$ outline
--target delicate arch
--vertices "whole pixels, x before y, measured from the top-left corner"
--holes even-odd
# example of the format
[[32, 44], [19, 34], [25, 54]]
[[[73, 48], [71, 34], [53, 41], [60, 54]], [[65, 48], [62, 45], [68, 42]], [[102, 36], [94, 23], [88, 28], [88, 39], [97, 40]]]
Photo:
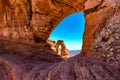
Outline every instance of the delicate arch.
[[[66, 46], [65, 47], [64, 41], [60, 40], [58, 40], [56, 44], [56, 53], [66, 58], [68, 57], [68, 54]], [[61, 50], [59, 54], [59, 46], [61, 46]]]

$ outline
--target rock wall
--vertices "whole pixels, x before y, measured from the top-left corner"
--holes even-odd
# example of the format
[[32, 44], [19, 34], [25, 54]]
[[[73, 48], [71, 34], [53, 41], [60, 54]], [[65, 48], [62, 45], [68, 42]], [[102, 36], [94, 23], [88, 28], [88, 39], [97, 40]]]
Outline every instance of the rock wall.
[[[119, 37], [120, 32], [119, 30], [120, 22], [120, 14], [119, 16], [120, 10], [120, 1], [118, 0], [96, 0], [98, 1], [92, 0], [87, 0], [85, 3], [85, 10], [86, 24], [84, 36], [83, 51], [84, 53], [88, 53], [90, 55], [92, 54], [93, 56], [98, 57], [104, 58], [104, 60], [108, 59], [109, 60], [118, 60], [116, 61], [120, 60], [120, 54], [119, 49], [120, 43], [119, 45], [120, 41], [119, 42], [120, 36]], [[97, 4], [94, 4], [95, 3]]]
[[[119, 48], [120, 38], [119, 34], [120, 34], [119, 28], [120, 24], [120, 0], [0, 0], [0, 56], [0, 80], [120, 80], [120, 67]], [[64, 59], [60, 56], [55, 53], [50, 47], [50, 46], [46, 41], [50, 34], [50, 33], [55, 27], [63, 18], [71, 13], [79, 11], [83, 11], [84, 8], [86, 21], [85, 34], [84, 32], [83, 48], [82, 53], [74, 57], [68, 59]]]
[[35, 40], [37, 42], [46, 41], [49, 36], [51, 32], [62, 19], [70, 14], [75, 12], [82, 11], [83, 9], [83, 0], [79, 0], [75, 1], [71, 0], [36, 0], [0, 0], [0, 32], [0, 36], [9, 38], [10, 39], [20, 39]]

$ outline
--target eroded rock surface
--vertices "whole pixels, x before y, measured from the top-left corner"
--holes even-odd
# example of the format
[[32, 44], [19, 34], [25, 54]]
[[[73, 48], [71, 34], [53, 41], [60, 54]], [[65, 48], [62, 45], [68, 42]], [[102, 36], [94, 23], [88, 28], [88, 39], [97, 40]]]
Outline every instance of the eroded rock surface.
[[[0, 40], [0, 62], [0, 79], [3, 80], [97, 80], [95, 79], [102, 80], [107, 80], [107, 79], [111, 80], [115, 80], [120, 79], [119, 74], [120, 76], [119, 67], [120, 63], [111, 62], [107, 63], [94, 58], [92, 58], [85, 56], [81, 56], [80, 58], [80, 55], [75, 56], [75, 57], [64, 60], [64, 59], [57, 55], [46, 47], [46, 44], [49, 48], [48, 44], [43, 43], [37, 44], [30, 43], [25, 42], [17, 41]], [[16, 46], [17, 44], [17, 48]]]
[[51, 50], [52, 48], [56, 53], [56, 41], [52, 40], [48, 39], [50, 40], [47, 40], [47, 44], [48, 42], [51, 46]]
[[[120, 40], [120, 34], [119, 36], [120, 32], [120, 16], [118, 12], [116, 13], [114, 15], [114, 13], [108, 16], [107, 19], [103, 25], [101, 25], [101, 29], [99, 29], [95, 35], [98, 35], [95, 37], [95, 41], [93, 45], [92, 43], [93, 49], [90, 51], [97, 53], [95, 54], [99, 55], [99, 57], [103, 58], [107, 58], [107, 60], [116, 60], [116, 61], [120, 60], [120, 42], [119, 38]], [[102, 26], [104, 25], [105, 27]]]
[[82, 11], [83, 9], [83, 0], [79, 0], [75, 1], [71, 0], [61, 0], [63, 1], [57, 0], [0, 0], [0, 32], [0, 36], [9, 38], [10, 39], [21, 39], [34, 40], [38, 42], [45, 41], [46, 41], [49, 36], [51, 32], [62, 19], [67, 16], [71, 13], [77, 12], [78, 11]]
[[[91, 0], [91, 3], [90, 0], [87, 0], [85, 4], [85, 11], [86, 23], [86, 27], [84, 35], [83, 52], [88, 54], [89, 55], [93, 54], [93, 56], [101, 58], [104, 58], [104, 60], [114, 60], [119, 61], [120, 59], [120, 55], [119, 48], [120, 44], [119, 39], [120, 39], [119, 34], [120, 34], [119, 30], [120, 26], [120, 1], [118, 0], [100, 0], [94, 1], [96, 0]], [[98, 4], [93, 4], [96, 3]]]
[[[119, 34], [120, 34], [119, 28], [120, 24], [120, 0], [0, 0], [0, 56], [0, 80], [120, 80], [120, 60], [119, 56], [120, 56], [119, 48], [120, 38]], [[84, 8], [86, 21], [85, 34], [84, 32], [83, 48], [82, 53], [74, 57], [68, 59], [64, 59], [60, 56], [55, 53], [50, 47], [46, 40], [48, 39], [50, 33], [63, 18], [71, 13], [79, 11], [83, 11]]]

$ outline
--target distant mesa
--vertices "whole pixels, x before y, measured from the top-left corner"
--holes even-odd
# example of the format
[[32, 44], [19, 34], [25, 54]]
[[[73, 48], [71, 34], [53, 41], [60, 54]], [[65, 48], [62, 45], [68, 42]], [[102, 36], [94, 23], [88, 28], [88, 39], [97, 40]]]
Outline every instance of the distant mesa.
[[68, 50], [69, 56], [72, 57], [80, 53], [82, 51], [80, 50]]

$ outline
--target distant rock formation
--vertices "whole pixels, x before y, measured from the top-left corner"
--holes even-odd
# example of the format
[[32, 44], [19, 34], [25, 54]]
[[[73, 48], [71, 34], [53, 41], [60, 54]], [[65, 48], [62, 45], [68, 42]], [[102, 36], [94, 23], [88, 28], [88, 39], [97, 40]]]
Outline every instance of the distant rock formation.
[[[65, 45], [63, 40], [59, 40], [56, 42], [52, 40], [48, 40], [47, 42], [51, 45], [51, 49], [53, 49], [57, 54], [62, 56], [64, 58], [68, 58], [69, 56], [68, 55], [68, 51]], [[61, 47], [61, 48], [58, 47], [62, 46]]]
[[[60, 40], [58, 40], [56, 44], [56, 53], [63, 56], [64, 58], [68, 58], [68, 52], [66, 47], [64, 43], [64, 41]], [[60, 53], [59, 50], [59, 46], [61, 46]]]
[[48, 39], [47, 41], [50, 45], [52, 50], [53, 49], [56, 53], [56, 41]]
[[[120, 80], [120, 0], [0, 0], [0, 80]], [[49, 36], [52, 31], [61, 20], [72, 13], [78, 12], [83, 11], [85, 14], [86, 23], [85, 26], [85, 30], [83, 40], [83, 45], [82, 50], [80, 54], [76, 56], [71, 58], [65, 59], [55, 53], [47, 42]], [[63, 46], [63, 51], [66, 48]], [[58, 48], [59, 44], [57, 47]]]
[[69, 57], [71, 57], [76, 56], [76, 55], [81, 53], [81, 50], [68, 50]]

